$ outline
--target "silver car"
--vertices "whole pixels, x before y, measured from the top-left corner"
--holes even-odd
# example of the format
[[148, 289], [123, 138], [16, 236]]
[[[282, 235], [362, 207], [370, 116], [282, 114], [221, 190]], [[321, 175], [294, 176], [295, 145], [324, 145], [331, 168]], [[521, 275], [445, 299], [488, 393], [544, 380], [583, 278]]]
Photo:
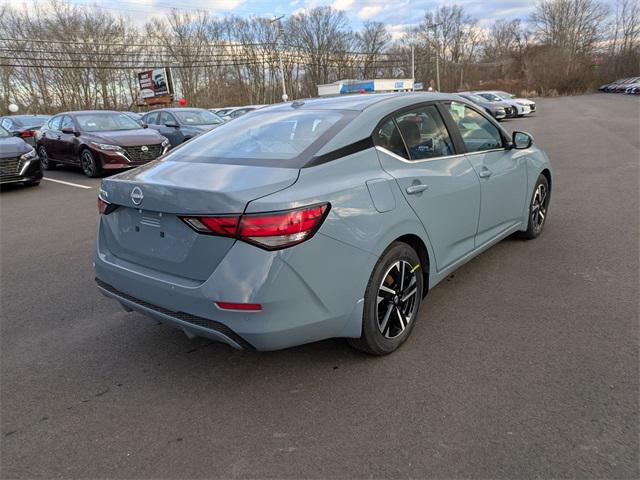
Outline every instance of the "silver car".
[[455, 95], [427, 93], [361, 95], [299, 101], [257, 110], [201, 136], [150, 164], [103, 180], [99, 200], [100, 217], [95, 264], [98, 289], [124, 306], [179, 328], [191, 336], [205, 336], [238, 348], [273, 350], [334, 337], [346, 337], [353, 346], [378, 356], [394, 351], [409, 337], [427, 292], [458, 267], [512, 233], [530, 239], [540, 235], [547, 217], [553, 180], [549, 160], [527, 133], [515, 132], [510, 137], [497, 122], [479, 108]]

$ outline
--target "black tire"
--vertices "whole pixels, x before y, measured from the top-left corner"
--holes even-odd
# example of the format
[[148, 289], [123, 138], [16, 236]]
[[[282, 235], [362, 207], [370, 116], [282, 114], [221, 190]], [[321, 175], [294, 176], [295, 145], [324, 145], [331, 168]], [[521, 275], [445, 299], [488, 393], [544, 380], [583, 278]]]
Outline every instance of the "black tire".
[[541, 174], [538, 178], [535, 186], [533, 190], [532, 197], [530, 203], [527, 230], [518, 233], [518, 237], [525, 239], [532, 239], [536, 238], [541, 234], [548, 215], [548, 210], [550, 198], [550, 190], [547, 178]]
[[382, 255], [374, 268], [365, 292], [362, 332], [361, 338], [349, 339], [349, 343], [355, 348], [372, 355], [385, 355], [394, 351], [404, 343], [411, 333], [416, 320], [423, 295], [423, 274], [418, 255], [413, 248], [403, 242], [394, 242]]
[[94, 178], [99, 177], [102, 173], [102, 167], [96, 159], [92, 152], [88, 149], [84, 149], [80, 154], [80, 161], [81, 167], [84, 173], [87, 177]]
[[41, 166], [43, 170], [51, 170], [55, 168], [56, 167], [56, 163], [50, 160], [44, 146], [40, 146], [38, 149], [38, 153], [40, 160]]

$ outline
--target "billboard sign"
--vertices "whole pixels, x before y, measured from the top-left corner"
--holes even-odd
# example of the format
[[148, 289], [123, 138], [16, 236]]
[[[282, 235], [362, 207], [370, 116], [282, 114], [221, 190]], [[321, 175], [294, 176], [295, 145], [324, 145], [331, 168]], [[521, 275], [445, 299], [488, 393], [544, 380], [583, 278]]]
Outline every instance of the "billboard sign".
[[140, 97], [147, 102], [158, 97], [170, 97], [173, 93], [173, 88], [170, 70], [166, 68], [159, 68], [138, 73], [138, 80], [140, 91]]

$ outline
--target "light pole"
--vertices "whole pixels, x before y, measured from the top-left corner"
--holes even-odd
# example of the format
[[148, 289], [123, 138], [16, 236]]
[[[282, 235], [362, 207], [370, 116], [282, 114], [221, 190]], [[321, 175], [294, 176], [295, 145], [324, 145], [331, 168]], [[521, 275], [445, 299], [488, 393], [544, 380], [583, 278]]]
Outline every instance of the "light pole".
[[279, 61], [279, 66], [281, 75], [282, 97], [283, 102], [286, 102], [288, 100], [288, 96], [286, 92], [286, 87], [285, 82], [283, 62], [282, 57], [282, 53], [280, 43], [280, 38], [283, 33], [283, 29], [280, 22], [284, 15], [280, 15], [282, 16], [272, 18], [271, 23], [277, 22], [277, 32], [276, 41], [278, 53]]
[[436, 47], [436, 81], [437, 91], [440, 92], [440, 85], [439, 62], [439, 43], [436, 37], [436, 28], [442, 24], [441, 22], [437, 24], [431, 24], [426, 26], [427, 29], [433, 29], [435, 45]]
[[412, 41], [411, 48], [411, 77], [413, 81], [413, 86], [412, 90], [415, 91], [415, 59], [414, 44]]

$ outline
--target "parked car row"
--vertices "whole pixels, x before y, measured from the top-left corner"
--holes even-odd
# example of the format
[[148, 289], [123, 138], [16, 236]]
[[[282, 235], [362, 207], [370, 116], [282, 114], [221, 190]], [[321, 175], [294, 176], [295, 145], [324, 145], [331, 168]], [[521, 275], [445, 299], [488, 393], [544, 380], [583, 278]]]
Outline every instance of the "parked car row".
[[[247, 105], [239, 107], [229, 107], [218, 109], [186, 108], [161, 108], [142, 114], [128, 111], [122, 112], [101, 110], [65, 112], [53, 116], [39, 115], [17, 115], [0, 117], [0, 124], [3, 128], [3, 137], [12, 137], [11, 146], [6, 153], [1, 149], [0, 158], [13, 159], [10, 167], [3, 164], [0, 177], [12, 182], [23, 181], [34, 183], [42, 176], [40, 169], [26, 180], [17, 180], [22, 173], [36, 172], [22, 169], [28, 164], [14, 161], [31, 147], [43, 170], [50, 170], [61, 164], [80, 167], [87, 177], [97, 177], [108, 171], [124, 170], [145, 164], [165, 154], [170, 149], [248, 113], [265, 107], [267, 105]], [[535, 111], [535, 102], [500, 91], [459, 92], [460, 97], [472, 102], [498, 120], [527, 115]]]
[[608, 93], [617, 93], [636, 94], [640, 94], [640, 77], [630, 77], [617, 80], [608, 84], [605, 84], [599, 87], [600, 91]]
[[[61, 164], [79, 166], [88, 177], [97, 177], [108, 171], [124, 170], [142, 165], [159, 157], [169, 150], [203, 133], [222, 125], [226, 121], [211, 111], [199, 108], [161, 108], [143, 114], [127, 111], [123, 112], [102, 110], [63, 112], [54, 116], [42, 115], [15, 115], [0, 117], [2, 132], [0, 143], [0, 159], [2, 163], [0, 173], [0, 182], [32, 181], [35, 177], [26, 177], [23, 181], [20, 172], [25, 164], [15, 160], [23, 150], [33, 149], [35, 158], [39, 160], [38, 175], [42, 176], [41, 169], [50, 170]], [[248, 106], [232, 109], [227, 121], [263, 106]]]
[[536, 111], [536, 105], [533, 101], [523, 98], [519, 98], [512, 94], [502, 91], [473, 91], [469, 92], [460, 92], [459, 95], [481, 107], [495, 119], [500, 120], [507, 118], [521, 117], [532, 114]]

